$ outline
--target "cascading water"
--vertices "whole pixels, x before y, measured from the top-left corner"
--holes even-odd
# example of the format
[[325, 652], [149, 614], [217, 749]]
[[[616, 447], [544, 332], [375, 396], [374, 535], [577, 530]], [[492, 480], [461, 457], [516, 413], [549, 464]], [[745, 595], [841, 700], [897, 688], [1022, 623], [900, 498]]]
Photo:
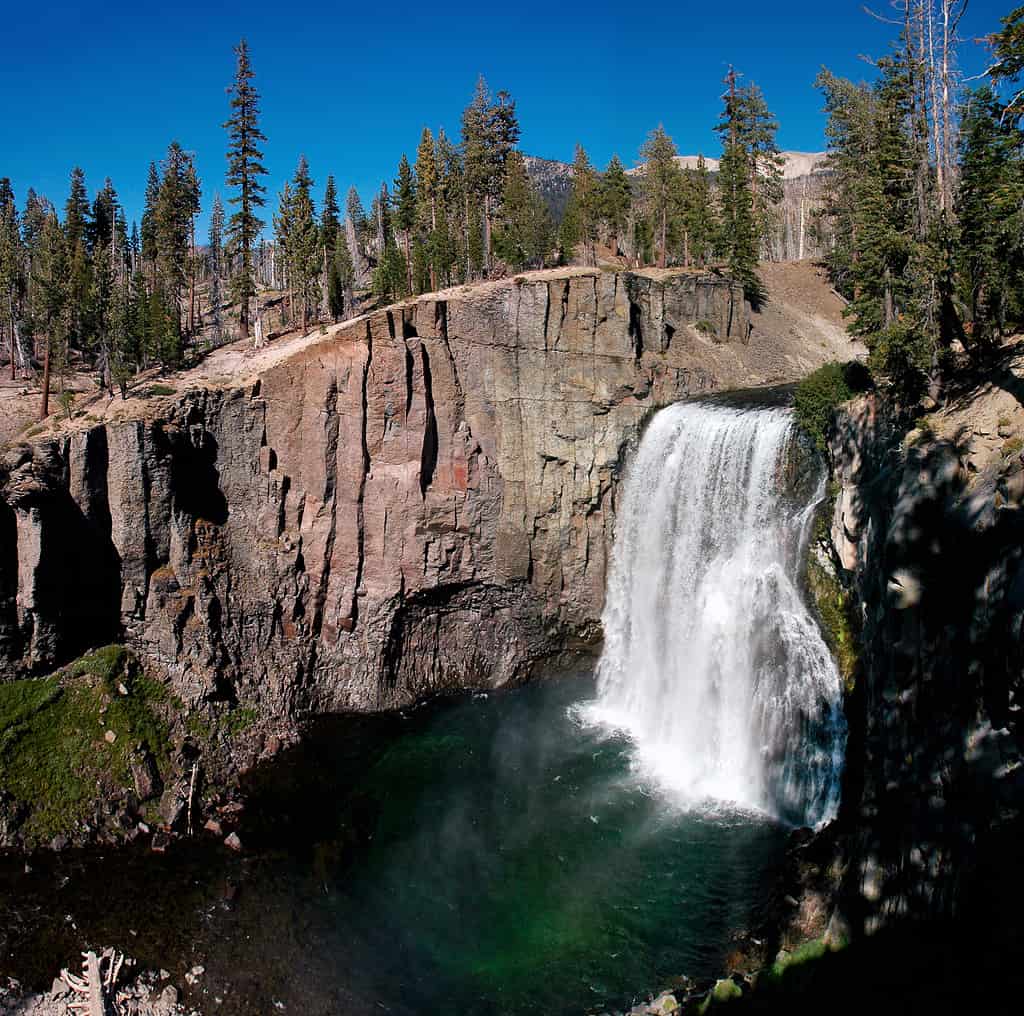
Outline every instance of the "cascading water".
[[653, 419], [628, 470], [617, 525], [604, 614], [605, 645], [598, 669], [598, 697], [588, 715], [631, 736], [638, 766], [656, 782], [693, 804], [711, 798], [763, 810], [793, 824], [819, 825], [835, 815], [846, 732], [840, 675], [796, 584], [814, 507], [823, 492], [824, 477], [810, 505], [786, 493], [783, 482], [786, 454], [795, 433], [789, 411], [777, 409], [744, 410], [704, 403], [681, 403], [665, 409]]

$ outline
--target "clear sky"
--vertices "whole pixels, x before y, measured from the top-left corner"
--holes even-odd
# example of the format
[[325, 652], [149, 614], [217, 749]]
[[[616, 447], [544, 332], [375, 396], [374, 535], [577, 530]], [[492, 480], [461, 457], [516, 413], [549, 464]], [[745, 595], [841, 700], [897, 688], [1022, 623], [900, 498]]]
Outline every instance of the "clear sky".
[[[761, 87], [780, 121], [779, 142], [783, 149], [821, 150], [824, 121], [812, 82], [822, 63], [843, 75], [865, 79], [873, 72], [859, 55], [880, 56], [897, 30], [868, 17], [857, 0], [707, 0], [696, 3], [559, 2], [337, 3], [252, 0], [218, 9], [192, 0], [68, 5], [22, 0], [4, 6], [0, 28], [0, 176], [10, 176], [20, 205], [30, 184], [62, 207], [71, 166], [82, 165], [91, 195], [110, 175], [131, 219], [139, 217], [148, 163], [161, 157], [172, 138], [196, 154], [205, 211], [223, 181], [227, 96], [234, 67], [232, 45], [247, 37], [262, 101], [270, 206], [301, 153], [306, 153], [319, 194], [327, 174], [334, 173], [342, 194], [353, 183], [367, 200], [382, 178], [391, 179], [403, 150], [412, 158], [423, 126], [457, 135], [460, 113], [482, 72], [493, 90], [508, 89], [518, 102], [524, 152], [569, 161], [579, 140], [600, 168], [616, 152], [630, 166], [647, 131], [662, 122], [682, 152], [718, 154], [712, 127], [719, 112], [722, 79], [730, 63]], [[970, 39], [991, 31], [1018, 0], [971, 0], [963, 34]], [[985, 48], [968, 42], [961, 61], [967, 74], [984, 67]]]

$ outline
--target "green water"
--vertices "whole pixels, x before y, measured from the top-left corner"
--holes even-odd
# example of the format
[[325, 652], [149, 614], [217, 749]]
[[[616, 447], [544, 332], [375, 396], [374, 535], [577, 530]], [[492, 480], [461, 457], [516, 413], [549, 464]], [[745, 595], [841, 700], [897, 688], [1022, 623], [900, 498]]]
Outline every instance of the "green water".
[[381, 805], [373, 845], [355, 880], [338, 889], [336, 905], [341, 913], [361, 915], [357, 925], [368, 939], [396, 949], [396, 962], [387, 977], [400, 976], [406, 992], [429, 1002], [428, 1012], [581, 1012], [585, 1006], [621, 1004], [677, 975], [713, 975], [732, 931], [745, 927], [769, 866], [776, 860], [786, 837], [782, 829], [746, 814], [684, 814], [632, 777], [628, 743], [580, 725], [571, 706], [593, 692], [589, 681], [568, 681], [463, 702], [434, 713], [395, 742], [372, 769], [365, 789]]
[[[237, 859], [219, 850], [191, 855], [83, 858], [56, 900], [50, 937], [27, 932], [14, 944], [24, 951], [78, 947], [62, 918], [67, 915], [97, 943], [121, 945], [142, 961], [182, 971], [197, 962], [208, 969], [193, 998], [218, 1013], [268, 1012], [275, 1001], [294, 1013], [567, 1014], [622, 1008], [680, 975], [709, 978], [719, 972], [733, 932], [746, 928], [784, 848], [787, 830], [756, 816], [724, 812], [685, 813], [636, 780], [631, 772], [629, 744], [578, 723], [572, 707], [594, 695], [587, 677], [560, 679], [518, 691], [434, 705], [366, 730], [328, 724], [294, 764], [285, 785], [292, 807], [273, 802], [276, 845]], [[139, 917], [139, 894], [159, 917], [159, 928]], [[100, 906], [89, 901], [98, 877], [111, 887]], [[40, 882], [61, 884], [54, 872]]]

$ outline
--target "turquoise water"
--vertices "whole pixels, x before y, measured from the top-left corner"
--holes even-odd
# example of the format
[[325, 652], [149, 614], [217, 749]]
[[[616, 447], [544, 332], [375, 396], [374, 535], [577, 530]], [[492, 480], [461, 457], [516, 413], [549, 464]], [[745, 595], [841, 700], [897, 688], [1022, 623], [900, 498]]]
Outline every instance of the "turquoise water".
[[280, 785], [263, 803], [269, 828], [242, 830], [248, 849], [240, 858], [216, 846], [179, 847], [165, 855], [112, 853], [65, 858], [26, 877], [16, 868], [0, 869], [0, 898], [13, 898], [17, 932], [7, 944], [11, 969], [27, 969], [43, 984], [87, 941], [119, 945], [146, 965], [167, 967], [180, 986], [185, 969], [201, 963], [207, 971], [187, 997], [209, 1011], [234, 1014], [281, 1011], [314, 1016], [343, 1013], [460, 1014], [566, 1014], [621, 1009], [679, 976], [712, 977], [719, 972], [733, 932], [746, 928], [783, 852], [787, 830], [757, 815], [723, 811], [681, 812], [633, 775], [630, 744], [578, 723], [574, 707], [594, 697], [594, 682], [587, 676], [558, 679], [511, 692], [434, 704], [400, 718], [326, 724], [302, 752], [275, 770]]
[[380, 808], [372, 844], [355, 878], [336, 888], [335, 906], [366, 940], [395, 955], [380, 989], [400, 978], [403, 997], [418, 997], [430, 1013], [580, 1012], [589, 1007], [620, 1005], [678, 975], [713, 976], [732, 932], [745, 927], [769, 869], [784, 847], [785, 831], [761, 817], [725, 811], [682, 812], [632, 775], [630, 743], [579, 724], [573, 706], [593, 694], [591, 682], [574, 680], [464, 701], [434, 712], [394, 742], [373, 767], [364, 789]]

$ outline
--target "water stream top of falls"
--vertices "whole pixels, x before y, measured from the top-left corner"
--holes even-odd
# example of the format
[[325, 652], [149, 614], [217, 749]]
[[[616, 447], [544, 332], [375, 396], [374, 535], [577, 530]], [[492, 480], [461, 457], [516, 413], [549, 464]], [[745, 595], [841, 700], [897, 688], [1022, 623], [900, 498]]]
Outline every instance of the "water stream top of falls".
[[604, 612], [605, 647], [598, 668], [598, 699], [586, 711], [588, 718], [624, 732], [634, 741], [636, 766], [652, 783], [694, 807], [712, 800], [760, 810], [792, 824], [820, 825], [835, 816], [846, 735], [840, 674], [798, 586], [814, 508], [823, 494], [824, 476], [810, 501], [797, 497], [784, 481], [787, 457], [796, 432], [788, 409], [737, 409], [705, 402], [675, 404], [654, 416], [627, 471], [617, 523]]

